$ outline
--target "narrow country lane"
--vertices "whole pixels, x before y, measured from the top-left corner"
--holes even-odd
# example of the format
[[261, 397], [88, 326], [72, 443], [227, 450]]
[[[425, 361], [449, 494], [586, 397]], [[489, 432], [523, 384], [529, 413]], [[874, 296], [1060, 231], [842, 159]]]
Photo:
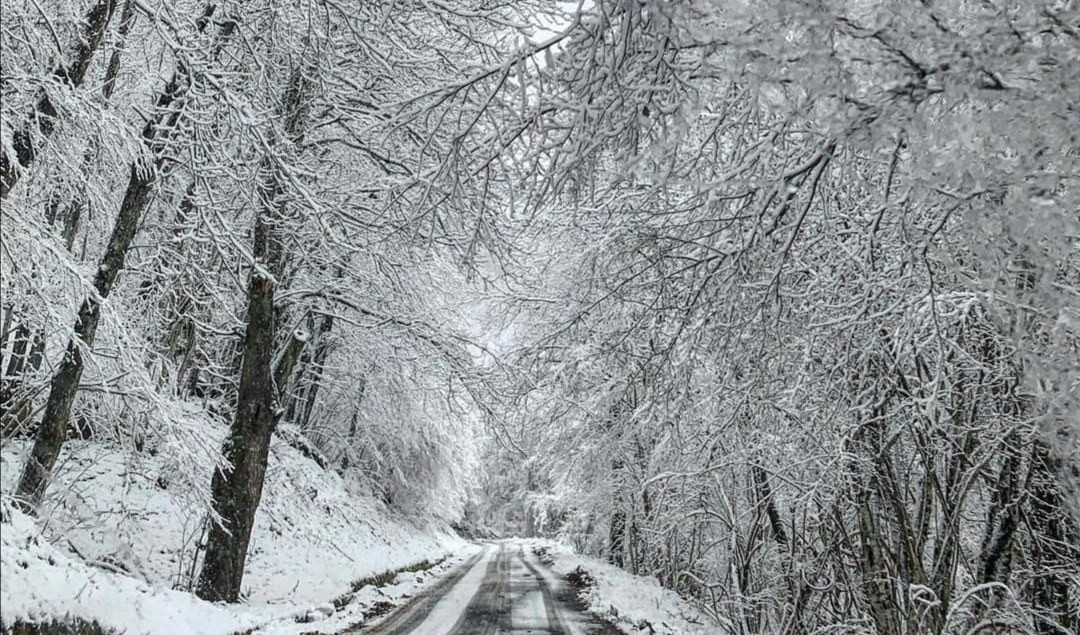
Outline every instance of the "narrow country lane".
[[573, 591], [562, 584], [520, 543], [506, 542], [486, 546], [484, 551], [466, 562], [458, 569], [373, 628], [366, 628], [354, 632], [376, 635], [450, 635], [547, 634], [583, 635], [619, 633], [613, 627], [588, 615], [575, 606]]

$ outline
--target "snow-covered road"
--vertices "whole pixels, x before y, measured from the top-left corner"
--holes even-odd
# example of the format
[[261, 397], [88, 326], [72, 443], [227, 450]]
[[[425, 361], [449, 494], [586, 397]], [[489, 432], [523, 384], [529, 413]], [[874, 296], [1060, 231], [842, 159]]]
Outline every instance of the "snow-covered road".
[[521, 543], [509, 541], [490, 545], [441, 581], [375, 627], [355, 632], [382, 635], [442, 635], [455, 634], [482, 635], [540, 633], [575, 635], [619, 632], [609, 625], [582, 613], [573, 606], [573, 591], [564, 587]]

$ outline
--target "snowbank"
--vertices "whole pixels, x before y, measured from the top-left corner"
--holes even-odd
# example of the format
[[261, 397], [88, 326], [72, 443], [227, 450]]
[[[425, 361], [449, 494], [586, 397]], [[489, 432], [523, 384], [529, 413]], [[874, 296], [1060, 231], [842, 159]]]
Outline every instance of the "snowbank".
[[584, 571], [592, 582], [581, 587], [580, 594], [589, 611], [610, 622], [624, 632], [632, 634], [669, 635], [703, 635], [717, 633], [717, 625], [707, 616], [673, 591], [661, 587], [657, 581], [651, 578], [633, 575], [619, 568], [601, 561], [574, 553], [570, 547], [552, 541], [535, 539], [528, 541], [534, 552], [564, 581], [572, 574], [576, 579]]
[[[7, 625], [18, 619], [33, 621], [68, 615], [94, 620], [127, 633], [230, 633], [279, 620], [321, 612], [324, 618], [332, 601], [350, 591], [354, 581], [426, 559], [435, 562], [454, 552], [469, 554], [474, 548], [436, 521], [414, 523], [397, 516], [370, 496], [351, 490], [335, 472], [325, 470], [285, 442], [274, 439], [263, 500], [257, 515], [243, 586], [244, 604], [226, 607], [209, 604], [176, 589], [188, 589], [198, 568], [192, 565], [197, 545], [204, 535], [213, 452], [185, 461], [164, 448], [153, 455], [90, 441], [68, 441], [39, 523], [11, 509], [7, 499], [20, 470], [27, 444], [7, 441], [0, 453], [0, 476], [10, 521], [0, 525], [3, 538], [3, 583], [0, 587], [0, 617]], [[364, 602], [406, 594], [432, 574], [420, 573], [403, 580], [404, 586], [356, 593], [350, 606], [357, 615], [371, 609]], [[213, 448], [213, 431], [202, 443]], [[278, 624], [274, 632], [288, 632], [292, 628]], [[453, 566], [456, 557], [440, 566]]]
[[267, 611], [258, 612], [244, 607], [222, 607], [204, 602], [187, 593], [154, 587], [130, 577], [113, 573], [91, 566], [59, 550], [44, 540], [32, 519], [13, 509], [7, 509], [11, 522], [0, 523], [0, 569], [3, 573], [0, 588], [0, 613], [5, 624], [10, 624], [17, 619], [32, 622], [61, 617], [79, 618], [130, 633], [230, 633], [251, 628], [275, 617]]

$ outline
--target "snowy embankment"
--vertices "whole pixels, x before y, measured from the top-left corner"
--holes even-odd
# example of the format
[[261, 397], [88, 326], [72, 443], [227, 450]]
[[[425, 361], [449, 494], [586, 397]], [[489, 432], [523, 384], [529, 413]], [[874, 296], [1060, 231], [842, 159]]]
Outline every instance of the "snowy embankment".
[[611, 623], [625, 634], [682, 635], [712, 634], [717, 632], [717, 626], [711, 619], [673, 591], [661, 587], [657, 581], [649, 577], [637, 576], [599, 560], [574, 553], [567, 545], [546, 540], [532, 539], [528, 543], [541, 562], [547, 565], [559, 580], [548, 580], [557, 590], [566, 584], [576, 588], [588, 611]]
[[[241, 604], [228, 606], [208, 604], [185, 592], [198, 572], [192, 561], [205, 529], [212, 459], [176, 460], [165, 447], [152, 454], [100, 443], [70, 440], [65, 448], [52, 490], [38, 521], [13, 510], [9, 495], [28, 447], [20, 442], [6, 441], [0, 455], [5, 523], [0, 524], [3, 582], [0, 586], [0, 619], [5, 624], [73, 616], [125, 633], [231, 633], [259, 627], [280, 633], [339, 629], [380, 613], [477, 549], [436, 522], [416, 523], [400, 518], [370, 496], [349, 487], [336, 473], [323, 469], [297, 449], [275, 437], [265, 487], [248, 556]], [[429, 570], [385, 576], [378, 587], [356, 581], [425, 561], [437, 564]], [[206, 437], [207, 448], [217, 440]]]

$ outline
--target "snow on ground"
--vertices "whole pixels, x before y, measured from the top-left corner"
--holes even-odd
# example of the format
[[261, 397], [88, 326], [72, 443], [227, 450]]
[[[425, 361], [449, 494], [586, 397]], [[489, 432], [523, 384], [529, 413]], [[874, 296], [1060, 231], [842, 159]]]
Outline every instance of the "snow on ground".
[[382, 587], [367, 586], [355, 593], [347, 604], [341, 607], [321, 606], [309, 611], [301, 621], [288, 617], [263, 624], [257, 631], [260, 635], [309, 635], [315, 633], [337, 633], [360, 624], [370, 624], [375, 623], [459, 566], [482, 547], [469, 543], [457, 553], [428, 570], [413, 573], [405, 572], [399, 573], [391, 583]]
[[91, 566], [59, 550], [42, 538], [33, 520], [9, 507], [10, 521], [0, 525], [0, 569], [3, 573], [0, 588], [0, 611], [4, 623], [9, 625], [17, 619], [37, 621], [55, 617], [75, 617], [132, 633], [229, 633], [250, 628], [275, 617], [269, 607], [261, 612], [245, 607], [221, 607], [201, 601], [190, 594], [152, 586], [136, 579]]
[[[0, 588], [0, 618], [7, 624], [18, 618], [61, 617], [66, 614], [96, 619], [103, 625], [130, 633], [229, 633], [283, 618], [314, 613], [326, 614], [332, 600], [349, 591], [352, 581], [423, 560], [436, 561], [453, 552], [467, 556], [476, 549], [437, 522], [413, 523], [396, 516], [371, 497], [351, 489], [336, 473], [326, 471], [278, 438], [274, 439], [263, 500], [258, 512], [243, 584], [244, 604], [218, 608], [174, 589], [190, 589], [195, 545], [203, 538], [214, 452], [185, 459], [165, 445], [152, 454], [91, 441], [72, 440], [67, 443], [39, 523], [9, 508], [9, 495], [20, 470], [27, 445], [7, 440], [0, 452], [0, 482], [11, 521], [0, 524], [3, 541], [3, 576]], [[383, 589], [363, 589], [345, 609], [354, 611], [350, 625], [377, 600], [394, 601], [394, 594], [407, 595], [432, 575], [415, 573]], [[197, 444], [212, 451], [223, 432], [210, 429]], [[289, 627], [275, 622], [275, 632], [289, 632]], [[439, 566], [450, 567], [458, 560], [451, 558]]]
[[[587, 572], [595, 584], [581, 591], [581, 597], [586, 603], [589, 611], [610, 622], [626, 633], [658, 635], [700, 635], [717, 633], [717, 626], [710, 617], [703, 613], [673, 591], [661, 587], [655, 579], [631, 574], [619, 568], [596, 559], [577, 554], [567, 545], [546, 540], [534, 539], [527, 541], [533, 553], [540, 551], [546, 555], [541, 559], [559, 579], [547, 579], [557, 590], [567, 584], [565, 576], [580, 568]], [[549, 576], [542, 567], [538, 570]]]

